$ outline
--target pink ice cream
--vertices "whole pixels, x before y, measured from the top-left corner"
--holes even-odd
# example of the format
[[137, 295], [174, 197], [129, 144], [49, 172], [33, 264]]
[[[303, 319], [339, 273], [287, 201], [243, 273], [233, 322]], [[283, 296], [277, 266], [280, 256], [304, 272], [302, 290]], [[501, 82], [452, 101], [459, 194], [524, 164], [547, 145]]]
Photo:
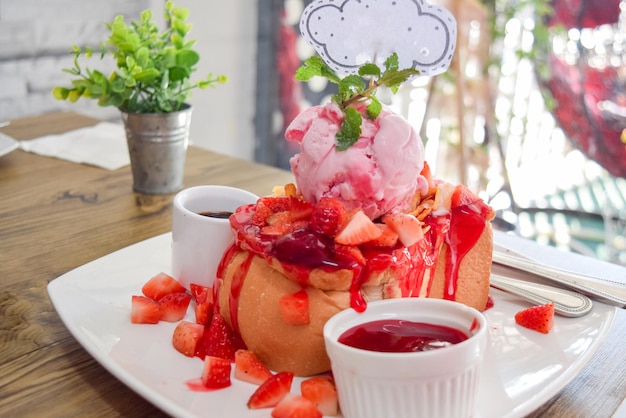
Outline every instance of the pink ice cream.
[[419, 135], [403, 118], [385, 107], [377, 118], [373, 121], [364, 116], [358, 141], [345, 151], [337, 151], [335, 147], [335, 136], [344, 118], [342, 111], [335, 103], [309, 108], [296, 117], [286, 130], [285, 139], [300, 142], [301, 152], [290, 159], [290, 163], [299, 191], [307, 201], [315, 203], [322, 197], [333, 197], [342, 201], [349, 209], [360, 208], [373, 220], [386, 213], [407, 211], [417, 190], [423, 193], [427, 192], [427, 180], [420, 174], [424, 165], [424, 148]]

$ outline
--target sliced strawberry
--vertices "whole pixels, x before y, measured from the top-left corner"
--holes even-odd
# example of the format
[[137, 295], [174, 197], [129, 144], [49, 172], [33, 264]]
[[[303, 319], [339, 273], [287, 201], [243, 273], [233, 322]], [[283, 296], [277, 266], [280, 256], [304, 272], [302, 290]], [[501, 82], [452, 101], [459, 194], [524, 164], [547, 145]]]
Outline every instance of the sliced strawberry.
[[351, 245], [346, 245], [335, 243], [334, 248], [335, 258], [343, 260], [347, 264], [351, 264], [356, 263], [362, 265], [366, 265], [366, 260], [364, 256], [359, 247]]
[[388, 225], [379, 223], [375, 223], [376, 227], [381, 230], [381, 235], [377, 238], [367, 243], [369, 245], [380, 247], [393, 247], [397, 244], [399, 237], [397, 233], [391, 229]]
[[175, 328], [172, 338], [172, 343], [175, 349], [186, 356], [190, 357], [194, 356], [199, 342], [204, 332], [205, 326], [196, 323], [185, 321], [181, 321]]
[[308, 221], [312, 214], [314, 207], [311, 203], [292, 197], [291, 202], [289, 213], [290, 222], [294, 222], [304, 220]]
[[289, 211], [280, 211], [282, 212], [278, 212], [274, 213], [268, 217], [266, 223], [269, 225], [276, 225], [287, 224], [291, 222], [291, 218], [290, 213]]
[[357, 210], [335, 237], [335, 241], [340, 244], [349, 245], [359, 245], [378, 238], [382, 235], [381, 229], [377, 228], [370, 218], [361, 210]]
[[553, 325], [554, 315], [554, 302], [550, 302], [544, 305], [530, 307], [515, 314], [515, 320], [517, 324], [526, 328], [546, 334], [549, 332]]
[[248, 408], [254, 409], [275, 407], [290, 391], [294, 375], [292, 372], [279, 372], [269, 378], [261, 384], [251, 396], [247, 404]]
[[294, 394], [290, 394], [282, 399], [272, 411], [271, 416], [273, 418], [321, 418], [323, 415], [316, 407], [314, 403], [302, 396]]
[[194, 308], [194, 310], [196, 321], [196, 323], [203, 325], [209, 325], [212, 318], [213, 313], [214, 309], [214, 304], [211, 302], [198, 303]]
[[266, 224], [268, 217], [272, 215], [272, 211], [270, 207], [265, 204], [261, 199], [256, 204], [254, 213], [252, 216], [251, 223], [255, 225], [262, 226]]
[[322, 414], [328, 416], [334, 416], [338, 414], [338, 399], [336, 387], [332, 378], [326, 375], [322, 375], [309, 378], [301, 382], [301, 390], [302, 396], [311, 401]]
[[146, 282], [142, 288], [142, 292], [146, 297], [157, 300], [168, 294], [175, 293], [184, 292], [187, 290], [177, 280], [165, 273], [161, 272], [154, 276], [147, 282]]
[[159, 322], [161, 315], [160, 307], [158, 302], [145, 296], [139, 296], [133, 295], [131, 303], [131, 323], [142, 324], [154, 324]]
[[231, 374], [231, 363], [229, 360], [217, 357], [207, 356], [204, 361], [204, 366], [201, 378], [203, 385], [208, 388], [217, 389], [227, 387], [231, 385], [230, 372]]
[[452, 195], [451, 202], [452, 207], [468, 206], [478, 201], [482, 200], [478, 197], [468, 188], [464, 185], [460, 184], [456, 186]]
[[269, 196], [260, 198], [257, 204], [260, 203], [269, 208], [272, 213], [275, 213], [289, 210], [291, 206], [291, 197], [283, 196]]
[[327, 197], [322, 197], [317, 203], [313, 209], [310, 218], [311, 229], [316, 232], [329, 236], [334, 237], [339, 229], [346, 219], [346, 210], [342, 203], [333, 198]]
[[280, 297], [279, 302], [279, 306], [281, 317], [286, 324], [291, 325], [305, 325], [310, 323], [309, 308], [309, 300], [308, 295], [304, 289], [292, 294], [287, 294]]
[[392, 230], [397, 233], [400, 241], [405, 246], [411, 246], [422, 240], [424, 236], [421, 223], [415, 216], [408, 214], [399, 213], [395, 214], [388, 214], [383, 217], [383, 222]]
[[180, 292], [178, 293], [173, 293], [165, 295], [158, 301], [161, 313], [161, 320], [169, 322], [176, 322], [184, 318], [191, 299], [190, 294]]
[[235, 339], [233, 331], [230, 329], [222, 315], [217, 312], [213, 314], [210, 325], [206, 327], [197, 349], [196, 356], [203, 359], [207, 356], [219, 357], [233, 362], [235, 351]]
[[194, 301], [198, 304], [209, 302], [213, 302], [213, 291], [211, 287], [209, 287], [194, 283], [190, 283], [190, 290]]
[[264, 384], [263, 383], [272, 376], [272, 372], [264, 365], [252, 351], [243, 349], [238, 349], [235, 354], [235, 367], [234, 376], [236, 379], [258, 385]]

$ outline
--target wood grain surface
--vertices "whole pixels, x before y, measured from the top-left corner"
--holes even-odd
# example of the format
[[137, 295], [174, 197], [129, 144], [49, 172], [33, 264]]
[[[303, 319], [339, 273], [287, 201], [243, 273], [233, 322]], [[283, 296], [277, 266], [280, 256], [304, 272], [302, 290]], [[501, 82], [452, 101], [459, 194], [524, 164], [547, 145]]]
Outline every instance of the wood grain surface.
[[[48, 298], [46, 287], [49, 282], [72, 269], [129, 245], [171, 230], [171, 206], [173, 195], [151, 196], [133, 193], [129, 167], [113, 171], [41, 156], [17, 150], [0, 159], [0, 417], [157, 417], [165, 415], [111, 375], [88, 354], [67, 331]], [[535, 417], [610, 417], [626, 395], [626, 313], [620, 309], [606, 342], [585, 368], [558, 394], [530, 416]], [[289, 172], [189, 147], [185, 174], [185, 187], [203, 184], [219, 184], [239, 187], [260, 195], [269, 194], [274, 186], [294, 181]], [[65, 131], [94, 124], [96, 120], [71, 113], [55, 113], [13, 121], [0, 131], [19, 140]]]

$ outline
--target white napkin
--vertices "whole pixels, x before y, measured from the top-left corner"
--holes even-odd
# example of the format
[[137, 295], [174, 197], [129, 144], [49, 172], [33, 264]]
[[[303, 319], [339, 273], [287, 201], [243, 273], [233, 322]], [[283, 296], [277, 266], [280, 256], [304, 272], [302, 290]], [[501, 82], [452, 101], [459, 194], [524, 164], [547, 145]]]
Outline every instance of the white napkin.
[[77, 163], [82, 163], [96, 166], [111, 170], [115, 170], [130, 164], [130, 160], [126, 140], [125, 131], [123, 125], [107, 122], [102, 122], [96, 125], [67, 132], [62, 134], [45, 136], [30, 140], [20, 142], [20, 148], [25, 151], [31, 152], [41, 155], [53, 157]]

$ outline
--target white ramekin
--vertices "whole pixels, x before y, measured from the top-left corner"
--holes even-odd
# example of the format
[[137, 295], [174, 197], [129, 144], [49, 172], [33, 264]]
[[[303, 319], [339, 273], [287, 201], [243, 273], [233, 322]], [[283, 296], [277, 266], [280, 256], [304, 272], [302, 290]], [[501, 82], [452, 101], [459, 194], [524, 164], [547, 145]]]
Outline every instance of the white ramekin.
[[[487, 339], [486, 321], [483, 315], [477, 310], [453, 301], [422, 298], [396, 298], [369, 303], [365, 312], [359, 313], [350, 308], [331, 317], [324, 326], [324, 338], [338, 392], [339, 402], [343, 416], [347, 418], [413, 417], [435, 417], [439, 418], [470, 417], [475, 414], [475, 403], [483, 354]], [[386, 353], [358, 349], [338, 342], [338, 338], [347, 330], [357, 325], [381, 319], [402, 319], [451, 327], [463, 331], [470, 337], [466, 340], [447, 347], [431, 351], [408, 353]]]

